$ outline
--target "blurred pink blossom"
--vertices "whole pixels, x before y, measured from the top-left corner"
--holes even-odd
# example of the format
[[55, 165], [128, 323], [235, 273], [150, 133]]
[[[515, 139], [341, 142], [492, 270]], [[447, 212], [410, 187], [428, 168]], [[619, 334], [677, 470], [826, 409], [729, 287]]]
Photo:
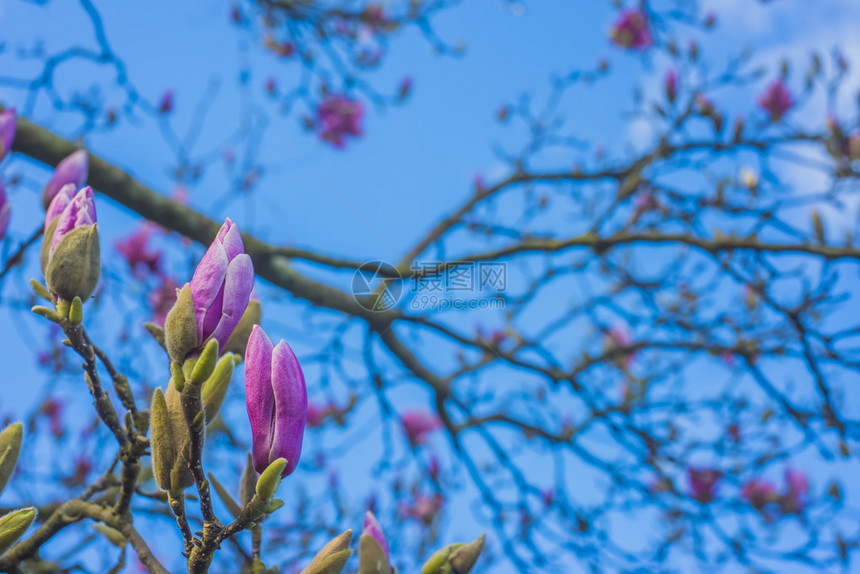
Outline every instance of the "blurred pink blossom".
[[361, 122], [364, 110], [362, 104], [343, 95], [330, 95], [325, 98], [318, 108], [317, 113], [318, 125], [320, 138], [338, 148], [344, 148], [346, 136], [360, 137], [362, 133]]
[[406, 413], [401, 417], [401, 423], [404, 431], [408, 439], [413, 446], [421, 445], [425, 442], [428, 435], [433, 431], [441, 427], [441, 421], [437, 415], [430, 414], [423, 411], [414, 410]]
[[779, 121], [782, 117], [794, 104], [792, 96], [781, 79], [770, 84], [766, 90], [761, 96], [758, 101], [758, 105], [769, 114], [770, 121]]
[[634, 50], [641, 50], [647, 48], [653, 44], [653, 39], [649, 27], [647, 17], [642, 11], [636, 10], [624, 10], [620, 14], [618, 19], [610, 31], [610, 37], [613, 43], [622, 48]]

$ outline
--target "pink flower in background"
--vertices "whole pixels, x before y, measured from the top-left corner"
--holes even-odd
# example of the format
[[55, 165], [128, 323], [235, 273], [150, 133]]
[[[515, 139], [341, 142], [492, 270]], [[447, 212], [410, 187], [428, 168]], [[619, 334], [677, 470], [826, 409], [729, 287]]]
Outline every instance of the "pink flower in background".
[[398, 99], [403, 100], [411, 94], [413, 87], [413, 79], [410, 77], [405, 77], [401, 82], [398, 92]]
[[57, 438], [64, 436], [65, 432], [62, 421], [62, 412], [64, 408], [64, 404], [58, 400], [50, 398], [44, 401], [40, 409], [43, 414], [48, 417], [50, 424], [50, 430], [52, 435]]
[[438, 416], [415, 410], [405, 413], [401, 418], [401, 423], [404, 431], [408, 439], [413, 446], [422, 445], [426, 440], [427, 436], [433, 431], [441, 427], [441, 422]]
[[163, 94], [158, 107], [158, 112], [163, 115], [172, 112], [174, 108], [174, 94], [173, 90], [167, 89]]
[[159, 272], [159, 264], [162, 253], [159, 251], [150, 251], [147, 244], [152, 233], [155, 229], [155, 225], [148, 222], [140, 226], [136, 231], [126, 238], [115, 243], [117, 249], [129, 265], [134, 274], [139, 277], [143, 276], [141, 271], [145, 269], [152, 273]]
[[421, 494], [416, 494], [411, 504], [407, 505], [401, 502], [400, 509], [400, 513], [405, 516], [415, 519], [428, 525], [432, 523], [433, 519], [441, 509], [445, 500], [441, 494], [436, 494], [432, 496], [425, 496]]
[[649, 27], [647, 17], [642, 11], [636, 10], [623, 10], [610, 32], [610, 37], [613, 43], [622, 48], [636, 50], [641, 50], [647, 48], [653, 44], [653, 39]]
[[436, 456], [432, 456], [427, 466], [427, 473], [433, 481], [437, 480], [440, 472], [440, 465], [438, 460]]
[[10, 108], [0, 113], [0, 161], [10, 152], [15, 137], [17, 125], [17, 120], [14, 108]]
[[265, 85], [265, 89], [268, 94], [272, 95], [276, 93], [277, 89], [277, 83], [274, 77], [269, 77], [266, 81]]
[[179, 289], [179, 284], [171, 278], [162, 275], [160, 285], [150, 293], [148, 298], [152, 311], [152, 322], [160, 326], [164, 326], [165, 320], [168, 313], [177, 299], [176, 289]]
[[2, 182], [0, 182], [0, 240], [5, 237], [11, 215], [11, 207], [6, 195]]
[[541, 495], [543, 502], [546, 507], [551, 507], [555, 500], [555, 496], [553, 491], [549, 489], [541, 490]]
[[339, 148], [343, 148], [347, 136], [359, 137], [362, 135], [361, 120], [364, 112], [362, 104], [343, 95], [331, 95], [326, 97], [317, 109], [317, 118], [320, 138]]
[[713, 469], [699, 469], [690, 467], [688, 470], [688, 476], [690, 489], [692, 496], [701, 502], [706, 503], [713, 500], [717, 490], [719, 481], [723, 475], [720, 471]]
[[761, 510], [766, 504], [777, 501], [778, 497], [775, 487], [770, 482], [760, 479], [752, 479], [744, 483], [741, 492], [741, 496], [751, 504], [755, 508]]
[[769, 114], [770, 121], [779, 121], [782, 117], [794, 104], [793, 99], [791, 94], [785, 86], [782, 80], [777, 80], [770, 85], [758, 100], [758, 105]]
[[321, 427], [325, 418], [329, 413], [331, 408], [330, 404], [322, 407], [312, 403], [309, 403], [307, 407], [307, 426], [315, 428]]
[[679, 85], [678, 75], [674, 69], [672, 69], [667, 72], [664, 83], [664, 87], [667, 99], [670, 103], [674, 102], [677, 96]]
[[[616, 325], [609, 330], [605, 336], [604, 346], [607, 351], [612, 351], [616, 349], [625, 349], [631, 346], [633, 342], [629, 328], [625, 325]], [[636, 357], [636, 351], [622, 353], [622, 358], [618, 361], [619, 365], [628, 368]]]
[[803, 472], [791, 469], [786, 469], [785, 473], [786, 487], [786, 491], [782, 496], [780, 501], [784, 514], [798, 514], [802, 512], [806, 506], [808, 494], [810, 489], [808, 480], [806, 476]]

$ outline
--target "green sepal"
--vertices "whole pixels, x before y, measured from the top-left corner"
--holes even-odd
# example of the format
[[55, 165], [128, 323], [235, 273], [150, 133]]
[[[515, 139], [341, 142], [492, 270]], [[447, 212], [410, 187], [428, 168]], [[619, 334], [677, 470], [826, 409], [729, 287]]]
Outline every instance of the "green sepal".
[[147, 331], [156, 341], [160, 346], [166, 350], [165, 339], [165, 333], [163, 327], [151, 322], [145, 322], [144, 326]]
[[182, 364], [190, 352], [197, 347], [197, 317], [191, 292], [190, 284], [186, 283], [178, 293], [177, 301], [168, 313], [165, 322], [165, 346], [171, 359]]
[[37, 512], [35, 508], [30, 507], [11, 512], [0, 518], [0, 556], [2, 556], [27, 530], [36, 518]]
[[76, 296], [72, 301], [70, 307], [68, 316], [70, 324], [76, 326], [81, 324], [83, 320], [83, 303], [80, 297]]
[[49, 290], [39, 281], [35, 279], [30, 279], [30, 284], [35, 294], [44, 299], [53, 302], [53, 298]]
[[32, 312], [36, 314], [44, 317], [52, 322], [59, 323], [61, 319], [55, 310], [49, 308], [44, 306], [33, 306], [31, 309]]
[[1, 494], [14, 471], [20, 453], [23, 436], [23, 424], [17, 421], [5, 429], [0, 434], [0, 492]]
[[223, 402], [229, 387], [234, 367], [234, 359], [232, 354], [228, 353], [223, 356], [218, 362], [209, 378], [204, 382], [201, 391], [201, 397], [205, 414], [206, 423], [211, 422], [217, 415]]
[[349, 547], [352, 537], [352, 530], [347, 530], [331, 540], [319, 551], [302, 574], [339, 574], [344, 568], [351, 553]]
[[210, 377], [215, 368], [218, 357], [218, 341], [213, 338], [206, 343], [203, 350], [191, 369], [188, 380], [196, 384], [202, 383]]
[[270, 463], [268, 467], [261, 473], [256, 485], [256, 495], [263, 501], [267, 501], [273, 497], [281, 481], [281, 475], [287, 464], [286, 458], [279, 458]]

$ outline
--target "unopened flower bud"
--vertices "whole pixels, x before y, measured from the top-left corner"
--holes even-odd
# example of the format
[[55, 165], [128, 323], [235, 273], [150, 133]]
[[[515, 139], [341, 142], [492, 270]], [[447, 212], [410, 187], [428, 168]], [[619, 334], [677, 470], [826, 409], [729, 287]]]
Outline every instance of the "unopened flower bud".
[[24, 534], [36, 518], [37, 512], [35, 508], [29, 507], [12, 512], [0, 518], [0, 557]]
[[485, 541], [485, 536], [483, 533], [478, 539], [453, 551], [449, 558], [449, 562], [453, 568], [454, 574], [469, 574], [479, 558], [483, 550]]
[[388, 556], [385, 548], [383, 548], [378, 539], [365, 531], [360, 537], [359, 546], [359, 574], [389, 574], [391, 570]]
[[216, 339], [220, 353], [245, 312], [254, 283], [254, 272], [250, 257], [245, 254], [240, 232], [235, 224], [228, 218], [197, 267], [191, 280], [180, 292], [177, 302], [168, 314], [165, 323], [166, 340], [168, 352], [173, 360], [182, 363], [190, 352], [201, 347], [208, 339]]
[[255, 468], [259, 472], [268, 467], [273, 460], [280, 457], [290, 462], [283, 468], [283, 477], [295, 471], [299, 461], [307, 413], [307, 392], [304, 377], [296, 356], [284, 340], [274, 346], [260, 326], [254, 326], [250, 338], [245, 359], [246, 406], [252, 431], [252, 449]]
[[349, 547], [352, 537], [352, 530], [347, 530], [330, 541], [314, 558], [302, 574], [339, 574], [344, 568], [351, 553]]
[[217, 415], [223, 402], [229, 387], [234, 367], [234, 358], [232, 354], [228, 353], [219, 360], [210, 376], [203, 384], [201, 391], [201, 395], [205, 416], [205, 420], [207, 424], [213, 420]]
[[218, 358], [218, 342], [212, 338], [204, 347], [200, 355], [196, 360], [190, 374], [189, 380], [193, 383], [198, 384], [205, 382], [212, 374], [216, 365]]
[[92, 188], [84, 187], [65, 208], [52, 227], [45, 271], [46, 280], [49, 290], [63, 300], [70, 301], [77, 296], [84, 300], [88, 299], [96, 288], [100, 273], [100, 260], [99, 239]]
[[177, 300], [172, 309], [167, 315], [165, 322], [165, 344], [170, 358], [181, 365], [190, 352], [197, 347], [197, 321], [190, 285], [186, 284], [183, 288], [179, 290]]
[[151, 444], [153, 472], [159, 488], [165, 491], [171, 490], [171, 472], [175, 463], [175, 454], [170, 422], [165, 397], [161, 388], [156, 388], [153, 394], [151, 412]]
[[10, 108], [0, 113], [0, 162], [10, 152], [16, 134], [17, 121], [14, 109]]
[[181, 396], [175, 385], [169, 383], [165, 394], [165, 398], [174, 453], [173, 464], [171, 471], [170, 485], [173, 492], [180, 492], [192, 485], [194, 481], [188, 463], [190, 456], [190, 436], [181, 403]]
[[0, 494], [8, 482], [15, 468], [20, 452], [23, 435], [23, 426], [21, 422], [17, 422], [4, 429], [0, 435]]
[[271, 463], [262, 473], [257, 481], [256, 488], [256, 495], [263, 501], [267, 501], [273, 497], [281, 481], [281, 475], [287, 465], [287, 460], [283, 458], [278, 458]]

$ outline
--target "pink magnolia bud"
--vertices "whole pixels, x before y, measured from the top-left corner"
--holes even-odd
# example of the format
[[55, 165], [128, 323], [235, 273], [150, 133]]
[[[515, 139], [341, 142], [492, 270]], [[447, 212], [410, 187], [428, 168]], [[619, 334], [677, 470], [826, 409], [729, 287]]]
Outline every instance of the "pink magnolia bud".
[[17, 122], [14, 108], [10, 108], [0, 113], [0, 161], [10, 152], [15, 137]]
[[706, 503], [714, 499], [718, 486], [719, 481], [722, 477], [722, 473], [714, 469], [699, 469], [690, 467], [688, 470], [688, 476], [690, 488], [692, 496], [701, 502]]
[[650, 47], [653, 43], [653, 39], [649, 27], [647, 17], [644, 13], [638, 10], [623, 10], [610, 32], [610, 37], [613, 43], [622, 48], [632, 50], [642, 50]]
[[338, 148], [344, 148], [346, 136], [360, 137], [362, 133], [361, 122], [364, 110], [363, 106], [360, 102], [351, 99], [344, 95], [328, 95], [317, 109], [317, 118], [320, 138]]
[[89, 164], [87, 150], [78, 150], [65, 158], [58, 164], [51, 179], [43, 190], [42, 202], [45, 209], [48, 209], [53, 199], [66, 184], [72, 183], [78, 189], [85, 185], [88, 175]]
[[779, 121], [782, 117], [794, 104], [792, 96], [781, 79], [772, 83], [761, 96], [758, 101], [758, 105], [769, 114], [770, 120], [774, 122]]
[[252, 456], [255, 469], [261, 473], [272, 462], [280, 457], [288, 460], [281, 477], [285, 477], [294, 471], [299, 462], [307, 414], [307, 392], [303, 373], [295, 355], [287, 343], [282, 340], [275, 347], [260, 326], [254, 326], [246, 349], [245, 364], [246, 405], [252, 432]]
[[100, 250], [94, 199], [92, 189], [88, 186], [79, 191], [45, 232], [43, 247], [45, 277], [49, 290], [61, 299], [71, 301], [77, 296], [84, 301], [90, 297], [97, 286], [100, 274]]
[[204, 256], [198, 265], [190, 282], [180, 290], [176, 302], [165, 320], [166, 347], [172, 359], [181, 363], [193, 351], [200, 348], [211, 338], [217, 339], [221, 353], [247, 307], [254, 282], [253, 263], [245, 252], [239, 229], [228, 217]]
[[438, 416], [429, 414], [423, 411], [414, 410], [406, 413], [401, 417], [401, 423], [404, 431], [408, 439], [413, 446], [416, 446], [424, 443], [428, 435], [433, 431], [441, 427], [441, 422]]
[[11, 207], [8, 201], [2, 182], [0, 182], [0, 239], [4, 238], [9, 224], [11, 213]]
[[387, 541], [380, 525], [372, 512], [366, 512], [363, 530], [363, 535], [368, 535], [377, 541], [384, 552], [386, 557], [390, 560], [390, 553]]

